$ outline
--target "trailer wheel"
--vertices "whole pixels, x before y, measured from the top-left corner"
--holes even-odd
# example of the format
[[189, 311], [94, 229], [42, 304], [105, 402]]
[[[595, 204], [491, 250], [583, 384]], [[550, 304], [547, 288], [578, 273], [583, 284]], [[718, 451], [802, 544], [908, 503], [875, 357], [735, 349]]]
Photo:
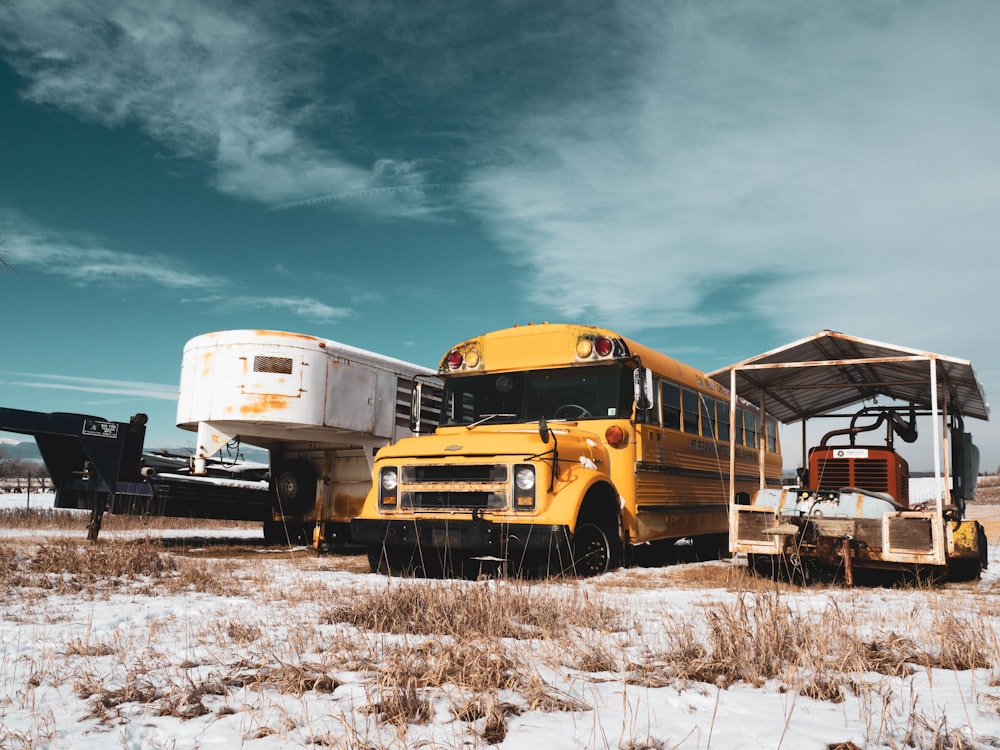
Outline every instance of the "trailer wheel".
[[276, 512], [282, 516], [301, 516], [315, 503], [315, 488], [316, 476], [315, 471], [309, 463], [304, 461], [296, 461], [279, 466], [274, 476], [274, 487], [277, 500]]

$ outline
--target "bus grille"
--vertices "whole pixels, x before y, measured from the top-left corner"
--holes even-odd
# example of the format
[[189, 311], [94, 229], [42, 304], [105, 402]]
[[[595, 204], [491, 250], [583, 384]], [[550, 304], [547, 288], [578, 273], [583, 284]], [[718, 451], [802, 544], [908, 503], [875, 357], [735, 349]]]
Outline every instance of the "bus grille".
[[434, 465], [406, 465], [401, 468], [400, 497], [400, 507], [418, 509], [501, 509], [508, 506], [510, 493], [510, 473], [508, 464], [452, 464]]
[[407, 484], [451, 482], [479, 482], [506, 483], [508, 476], [508, 466], [504, 464], [459, 464], [455, 465], [428, 465], [406, 466], [402, 467], [402, 481]]
[[446, 509], [504, 508], [506, 504], [506, 497], [504, 493], [458, 491], [419, 492], [401, 492], [401, 504], [405, 508]]

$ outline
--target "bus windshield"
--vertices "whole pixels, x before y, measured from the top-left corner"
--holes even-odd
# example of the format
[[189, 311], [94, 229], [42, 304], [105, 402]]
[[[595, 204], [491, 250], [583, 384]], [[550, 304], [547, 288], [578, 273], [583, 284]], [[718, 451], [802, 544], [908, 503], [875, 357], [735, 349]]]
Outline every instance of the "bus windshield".
[[445, 384], [441, 425], [471, 425], [482, 422], [501, 423], [536, 421], [543, 417], [547, 420], [569, 420], [630, 418], [633, 397], [632, 370], [623, 364], [484, 374], [449, 378]]

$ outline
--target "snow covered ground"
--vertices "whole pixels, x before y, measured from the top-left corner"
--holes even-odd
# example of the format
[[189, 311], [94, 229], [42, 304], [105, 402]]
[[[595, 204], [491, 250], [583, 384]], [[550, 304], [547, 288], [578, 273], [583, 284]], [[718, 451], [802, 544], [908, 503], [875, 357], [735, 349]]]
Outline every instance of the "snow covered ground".
[[[401, 748], [588, 748], [807, 748], [1000, 747], [1000, 559], [993, 539], [989, 569], [979, 582], [907, 589], [775, 586], [747, 589], [740, 560], [623, 570], [585, 581], [498, 582], [392, 579], [368, 573], [364, 557], [299, 553], [263, 547], [254, 531], [155, 531], [207, 542], [221, 536], [234, 550], [165, 547], [159, 554], [177, 560], [177, 569], [101, 580], [53, 574], [33, 577], [33, 585], [0, 587], [0, 748]], [[457, 592], [459, 601], [521, 593], [564, 603], [567, 619], [538, 637], [524, 620], [525, 636], [486, 638], [464, 632], [422, 634], [391, 632], [360, 626], [343, 615], [359, 602], [426, 597], [428, 606]], [[811, 651], [816, 670], [801, 662], [759, 681], [699, 680], [676, 672], [679, 651], [712, 642], [713, 628], [732, 613], [743, 612], [751, 629], [785, 633], [807, 651], [810, 643], [831, 644], [830, 653]], [[964, 632], [983, 657], [975, 669], [952, 669], [926, 664], [892, 672], [837, 670], [836, 633], [847, 632], [871, 654], [905, 642], [914, 653], [946, 651], [947, 641]], [[86, 539], [84, 530], [28, 533], [0, 528], [0, 581], [12, 581], [44, 548]], [[475, 687], [432, 678], [447, 649], [510, 663], [508, 682], [477, 697]], [[408, 720], [392, 721], [389, 698], [426, 707]], [[403, 685], [391, 660], [403, 661], [418, 679]], [[0, 508], [24, 505], [24, 497], [0, 496]], [[606, 606], [620, 624], [591, 621]], [[503, 717], [501, 731], [489, 726], [490, 715]], [[112, 546], [117, 534], [104, 531], [101, 542]]]

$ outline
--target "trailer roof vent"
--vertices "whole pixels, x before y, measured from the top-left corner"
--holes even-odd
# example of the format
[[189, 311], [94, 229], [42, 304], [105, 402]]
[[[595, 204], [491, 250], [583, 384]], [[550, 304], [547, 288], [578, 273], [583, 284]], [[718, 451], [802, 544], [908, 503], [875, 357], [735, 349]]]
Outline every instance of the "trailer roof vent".
[[253, 369], [254, 372], [283, 374], [292, 374], [293, 360], [289, 358], [269, 356], [254, 356]]

